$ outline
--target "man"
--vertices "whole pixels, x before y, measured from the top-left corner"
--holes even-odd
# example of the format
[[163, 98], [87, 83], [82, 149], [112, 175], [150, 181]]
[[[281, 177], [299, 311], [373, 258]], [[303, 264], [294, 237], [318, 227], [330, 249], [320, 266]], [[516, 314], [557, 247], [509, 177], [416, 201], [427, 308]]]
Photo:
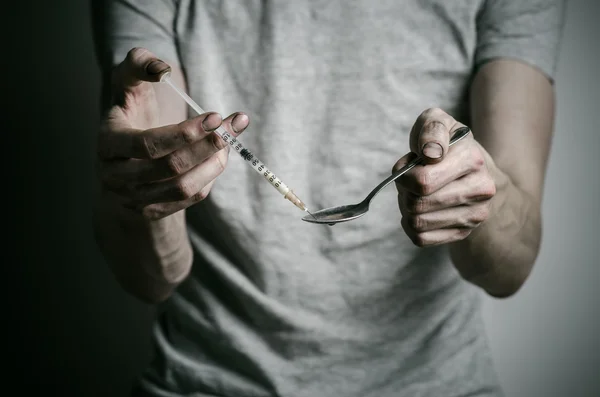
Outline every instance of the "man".
[[[126, 290], [148, 303], [164, 302], [164, 310], [155, 328], [155, 359], [134, 392], [141, 396], [361, 396], [503, 396], [494, 371], [480, 316], [480, 290], [497, 298], [512, 296], [523, 285], [536, 259], [540, 242], [542, 190], [553, 125], [554, 105], [553, 78], [563, 18], [563, 2], [556, 0], [407, 1], [403, 2], [337, 1], [127, 1], [96, 3], [95, 28], [99, 58], [105, 77], [106, 114], [99, 137], [99, 165], [103, 190], [95, 214], [96, 238], [117, 279]], [[418, 154], [425, 161], [396, 182], [397, 194], [387, 190], [378, 195], [367, 216], [332, 228], [300, 221], [302, 214], [242, 162], [213, 132], [221, 124], [236, 137], [246, 130], [252, 118], [252, 128], [240, 139], [298, 194], [312, 210], [360, 201], [376, 184]], [[159, 80], [167, 73], [210, 113], [188, 118], [187, 105]], [[447, 144], [454, 131], [467, 124], [473, 133], [452, 147]]]

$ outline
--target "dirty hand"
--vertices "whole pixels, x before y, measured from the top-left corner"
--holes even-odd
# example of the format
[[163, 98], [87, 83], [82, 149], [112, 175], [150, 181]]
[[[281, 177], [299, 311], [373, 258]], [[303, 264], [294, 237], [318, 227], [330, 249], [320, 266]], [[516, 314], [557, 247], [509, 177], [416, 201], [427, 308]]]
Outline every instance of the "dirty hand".
[[158, 107], [153, 85], [160, 81], [161, 77], [170, 71], [170, 67], [145, 49], [135, 48], [130, 51], [124, 61], [114, 69], [112, 80], [112, 104], [102, 124], [98, 139], [98, 167], [103, 193], [112, 197], [123, 207], [148, 220], [160, 219], [186, 208], [207, 196], [215, 180], [222, 172], [227, 164], [229, 147], [221, 138], [212, 132], [222, 124], [235, 137], [248, 126], [248, 117], [242, 113], [234, 113], [223, 121], [219, 114], [210, 112], [177, 124], [158, 126]]
[[410, 133], [410, 145], [411, 153], [400, 159], [393, 167], [394, 172], [419, 155], [423, 162], [396, 180], [399, 207], [402, 217], [401, 223], [404, 230], [415, 245], [422, 247], [444, 244], [464, 239], [489, 216], [491, 199], [496, 193], [496, 185], [491, 175], [489, 167], [494, 167], [491, 157], [474, 138], [472, 133], [449, 148], [449, 141], [456, 129], [464, 126], [442, 110], [438, 109], [428, 109], [419, 116]]

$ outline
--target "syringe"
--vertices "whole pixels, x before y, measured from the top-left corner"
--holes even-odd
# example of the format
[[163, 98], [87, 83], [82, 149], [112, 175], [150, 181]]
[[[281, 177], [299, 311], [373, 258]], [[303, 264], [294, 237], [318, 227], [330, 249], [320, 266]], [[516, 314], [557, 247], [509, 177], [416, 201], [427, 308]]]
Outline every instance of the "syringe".
[[[222, 140], [230, 145], [254, 170], [260, 174], [288, 200], [303, 211], [310, 213], [305, 204], [295, 195], [293, 191], [276, 176], [269, 169], [266, 165], [241, 144], [238, 139], [234, 137], [221, 126], [214, 131]], [[160, 81], [166, 83], [176, 91], [198, 115], [205, 113], [205, 111], [190, 97], [173, 83], [170, 78], [170, 72], [163, 74]]]

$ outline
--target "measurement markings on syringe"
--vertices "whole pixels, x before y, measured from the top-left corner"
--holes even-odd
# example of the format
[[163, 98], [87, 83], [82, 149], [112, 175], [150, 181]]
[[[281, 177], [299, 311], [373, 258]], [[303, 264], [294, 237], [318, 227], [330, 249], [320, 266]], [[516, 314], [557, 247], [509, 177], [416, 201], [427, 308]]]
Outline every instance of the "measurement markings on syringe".
[[[253, 156], [251, 152], [244, 148], [242, 144], [221, 126], [214, 131], [217, 135], [237, 151], [244, 160], [256, 171], [261, 174], [287, 199], [297, 207], [304, 211], [309, 211], [302, 201], [292, 192], [290, 188], [268, 170], [266, 165]], [[161, 77], [160, 81], [168, 84], [179, 96], [183, 98], [190, 107], [199, 115], [206, 113], [194, 100], [172, 82], [170, 78], [170, 73], [164, 73]]]
[[224, 133], [221, 138], [227, 143], [229, 143], [236, 151], [240, 152], [240, 151], [243, 147], [236, 139], [227, 133]]
[[221, 137], [225, 142], [230, 144], [234, 149], [240, 153], [241, 157], [245, 159], [246, 161], [251, 162], [253, 167], [257, 169], [259, 172], [263, 172], [263, 176], [277, 188], [282, 184], [281, 180], [280, 180], [267, 168], [265, 164], [256, 159], [252, 153], [248, 150], [243, 147], [236, 139], [229, 134], [225, 133]]

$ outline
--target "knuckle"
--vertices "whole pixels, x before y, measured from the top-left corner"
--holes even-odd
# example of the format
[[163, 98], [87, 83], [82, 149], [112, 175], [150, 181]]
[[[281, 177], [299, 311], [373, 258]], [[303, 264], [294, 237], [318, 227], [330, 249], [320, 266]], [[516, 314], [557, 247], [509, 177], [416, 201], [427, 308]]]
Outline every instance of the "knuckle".
[[200, 202], [206, 199], [207, 198], [210, 191], [210, 189], [207, 189], [205, 188], [201, 190], [193, 195], [191, 201], [195, 203]]
[[424, 235], [422, 234], [417, 234], [411, 238], [411, 240], [415, 246], [423, 248], [422, 247], [428, 246], [427, 245], [429, 244]]
[[483, 222], [487, 219], [489, 215], [489, 211], [487, 207], [483, 207], [474, 211], [472, 219], [475, 224], [477, 225]]
[[422, 172], [415, 175], [416, 181], [416, 187], [419, 194], [423, 196], [426, 196], [434, 192], [433, 183], [433, 179], [429, 172]]
[[446, 128], [444, 124], [444, 123], [437, 119], [432, 119], [430, 120], [426, 120], [423, 126], [423, 129], [427, 129], [430, 132], [434, 132], [440, 134], [444, 133]]
[[483, 186], [483, 196], [488, 199], [489, 199], [493, 198], [496, 194], [496, 186], [492, 179], [490, 177], [487, 182], [487, 183], [482, 184]]
[[420, 118], [423, 120], [427, 120], [432, 114], [433, 113], [435, 108], [428, 108], [424, 110], [423, 110], [421, 114], [420, 113]]
[[198, 136], [196, 128], [189, 122], [184, 122], [179, 124], [180, 130], [180, 135], [181, 139], [184, 144], [191, 144], [195, 142]]
[[455, 240], [462, 240], [466, 238], [471, 234], [471, 230], [469, 229], [457, 229], [457, 230], [454, 241]]
[[213, 155], [215, 164], [217, 168], [217, 175], [219, 175], [224, 172], [227, 162], [227, 153], [219, 153], [215, 155]]
[[411, 228], [410, 221], [404, 215], [401, 220], [401, 224], [407, 236], [415, 246], [422, 247], [426, 245], [427, 243], [425, 239], [423, 234], [417, 233]]
[[410, 213], [417, 214], [421, 214], [426, 212], [427, 210], [428, 205], [427, 203], [427, 199], [423, 197], [413, 197], [415, 196], [408, 198], [407, 209]]
[[170, 175], [179, 175], [187, 170], [187, 163], [180, 154], [172, 153], [165, 158], [167, 169]]
[[427, 225], [427, 221], [421, 216], [419, 215], [415, 215], [417, 216], [413, 216], [409, 217], [409, 224], [414, 230], [419, 232], [425, 230]]
[[217, 152], [223, 149], [228, 146], [219, 136], [213, 133], [214, 134], [209, 135], [208, 139], [212, 139], [211, 140], [212, 147], [215, 152]]
[[423, 111], [420, 116], [420, 118], [424, 121], [431, 118], [436, 116], [442, 113], [444, 113], [443, 110], [437, 107], [431, 107], [433, 108], [428, 108]]
[[485, 161], [484, 157], [482, 153], [477, 147], [473, 147], [471, 150], [471, 157], [472, 165], [474, 170], [481, 170], [485, 165]]
[[142, 142], [144, 153], [146, 157], [151, 159], [155, 159], [159, 157], [158, 149], [154, 140], [149, 137], [145, 136], [142, 138]]
[[417, 199], [412, 195], [405, 193], [403, 199], [404, 208], [406, 209], [407, 213], [412, 214], [416, 214], [417, 212], [416, 207], [416, 203]]
[[476, 180], [477, 182], [477, 186], [474, 192], [473, 198], [466, 201], [484, 201], [492, 199], [496, 194], [496, 185], [492, 178], [488, 176]]
[[418, 213], [425, 213], [429, 210], [430, 204], [428, 199], [424, 197], [419, 197], [416, 202], [415, 205], [415, 211]]
[[130, 49], [127, 54], [125, 60], [128, 62], [133, 63], [138, 59], [145, 53], [147, 52], [147, 50], [141, 47], [133, 47], [135, 48]]
[[425, 196], [427, 196], [433, 193], [434, 192], [434, 188], [428, 183], [426, 184], [424, 184], [420, 185], [420, 193]]
[[176, 198], [179, 200], [186, 200], [192, 198], [198, 191], [194, 183], [190, 181], [186, 178], [182, 178], [176, 183], [175, 190]]

